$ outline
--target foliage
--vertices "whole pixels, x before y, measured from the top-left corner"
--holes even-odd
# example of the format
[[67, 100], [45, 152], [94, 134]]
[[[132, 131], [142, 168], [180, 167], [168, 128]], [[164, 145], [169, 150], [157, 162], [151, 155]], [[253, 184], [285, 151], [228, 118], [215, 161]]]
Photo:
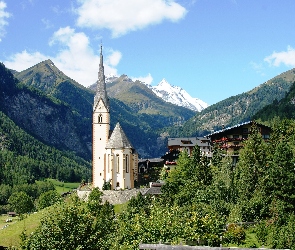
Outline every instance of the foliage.
[[62, 152], [52, 147], [46, 145], [36, 140], [14, 124], [4, 113], [0, 112], [0, 134], [3, 139], [1, 143], [3, 150], [0, 151], [0, 179], [1, 183], [6, 184], [32, 183], [36, 180], [50, 177], [66, 181], [81, 181], [81, 179], [89, 179], [90, 175], [90, 163], [80, 158], [69, 152]]
[[61, 197], [57, 192], [56, 190], [51, 190], [41, 194], [37, 201], [37, 209], [40, 210], [50, 206], [60, 201], [61, 201]]
[[93, 211], [89, 210], [85, 203], [77, 198], [74, 195], [68, 203], [63, 203], [57, 206], [47, 214], [46, 218], [43, 218], [40, 225], [34, 233], [28, 236], [23, 234], [21, 246], [22, 249], [110, 249], [110, 243], [106, 240], [108, 235], [112, 232], [113, 224], [112, 209], [108, 204], [100, 205], [100, 214], [93, 214]]
[[226, 243], [230, 243], [237, 244], [239, 245], [243, 243], [246, 237], [246, 233], [244, 229], [240, 226], [236, 224], [233, 223], [228, 225], [227, 230], [223, 236], [223, 242]]
[[34, 210], [34, 206], [32, 198], [25, 193], [26, 192], [20, 191], [22, 192], [13, 193], [8, 200], [8, 204], [9, 204], [12, 211], [14, 211], [19, 214], [22, 215], [26, 213], [32, 212]]

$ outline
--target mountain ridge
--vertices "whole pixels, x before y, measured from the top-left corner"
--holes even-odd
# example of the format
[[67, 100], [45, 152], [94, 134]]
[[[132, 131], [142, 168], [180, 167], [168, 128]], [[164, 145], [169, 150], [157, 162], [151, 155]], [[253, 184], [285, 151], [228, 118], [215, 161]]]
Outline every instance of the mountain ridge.
[[152, 86], [148, 85], [153, 91], [155, 94], [164, 100], [171, 103], [184, 107], [191, 109], [191, 110], [199, 112], [208, 107], [208, 104], [198, 98], [194, 98], [189, 95], [187, 91], [180, 87], [171, 85], [168, 82], [164, 77], [156, 86]]
[[[159, 130], [166, 126], [170, 126], [174, 124], [182, 124], [187, 120], [194, 115], [194, 111], [165, 102], [159, 98], [149, 89], [144, 85], [139, 82], [134, 82], [124, 75], [119, 80], [107, 84], [107, 90], [110, 98], [111, 112], [111, 129], [119, 121], [131, 142], [139, 152], [141, 157], [157, 157], [166, 152], [165, 138], [161, 136]], [[75, 116], [75, 125], [78, 129], [79, 133], [79, 137], [87, 146], [89, 152], [91, 152], [92, 134], [92, 129], [91, 131], [93, 103], [95, 91], [95, 84], [94, 90], [86, 88], [66, 76], [49, 60], [45, 60], [28, 69], [21, 72], [13, 72], [15, 76], [27, 86], [38, 89], [48, 96], [59, 100], [70, 108]], [[151, 141], [156, 141], [155, 145], [151, 145]]]
[[231, 126], [242, 122], [249, 121], [253, 116], [256, 113], [264, 107], [272, 103], [275, 99], [280, 100], [287, 94], [295, 80], [295, 68], [278, 75], [263, 83], [249, 91], [235, 96], [232, 96], [210, 106], [198, 113], [184, 124], [180, 131], [170, 130], [170, 134], [174, 135], [176, 134], [180, 134], [184, 136], [201, 135], [205, 135], [220, 129], [224, 126]]

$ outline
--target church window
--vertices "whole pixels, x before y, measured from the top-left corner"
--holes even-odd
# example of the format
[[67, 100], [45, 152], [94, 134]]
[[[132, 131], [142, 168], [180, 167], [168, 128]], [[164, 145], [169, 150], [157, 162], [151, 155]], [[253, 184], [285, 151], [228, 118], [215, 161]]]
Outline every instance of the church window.
[[110, 171], [110, 154], [108, 154], [108, 174]]
[[98, 119], [98, 123], [102, 123], [102, 114], [99, 114]]
[[125, 157], [125, 165], [126, 173], [130, 172], [129, 171], [129, 159], [127, 154]]
[[117, 156], [117, 173], [119, 173], [120, 168], [119, 164], [119, 160], [120, 160], [118, 153], [116, 156]]
[[118, 181], [116, 184], [116, 187], [120, 187], [120, 183]]

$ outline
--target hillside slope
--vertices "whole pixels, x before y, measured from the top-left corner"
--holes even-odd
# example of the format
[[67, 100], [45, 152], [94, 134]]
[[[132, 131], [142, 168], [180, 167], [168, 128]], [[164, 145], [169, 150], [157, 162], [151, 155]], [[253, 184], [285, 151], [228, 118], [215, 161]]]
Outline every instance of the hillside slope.
[[167, 130], [170, 136], [180, 135], [184, 136], [201, 135], [205, 135], [213, 131], [220, 129], [223, 125], [227, 127], [233, 125], [250, 120], [254, 114], [266, 106], [270, 104], [275, 100], [281, 100], [289, 90], [292, 84], [295, 80], [295, 69], [292, 69], [281, 74], [275, 77], [253, 89], [245, 93], [230, 97], [211, 106], [198, 113], [181, 127], [175, 128], [168, 128]]
[[279, 101], [276, 98], [273, 102], [273, 103], [266, 106], [255, 114], [252, 119], [259, 120], [262, 122], [268, 122], [272, 120], [273, 118], [277, 117], [281, 119], [295, 119], [295, 82], [294, 82], [291, 87], [289, 91], [287, 92], [285, 97]]
[[88, 158], [90, 157], [90, 151], [87, 147], [86, 143], [82, 140], [80, 132], [76, 126], [79, 121], [79, 116], [75, 115], [69, 107], [56, 99], [47, 97], [41, 92], [36, 89], [30, 88], [25, 85], [18, 83], [9, 70], [8, 71], [2, 63], [0, 66], [0, 110], [4, 113], [19, 126], [26, 131], [40, 140], [50, 145], [52, 145], [60, 149], [74, 151], [79, 155]]

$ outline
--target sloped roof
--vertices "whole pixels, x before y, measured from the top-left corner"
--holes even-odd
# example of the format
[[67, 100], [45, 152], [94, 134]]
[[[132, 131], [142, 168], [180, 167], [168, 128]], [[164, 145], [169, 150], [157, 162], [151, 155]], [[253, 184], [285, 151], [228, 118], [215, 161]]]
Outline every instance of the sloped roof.
[[[219, 130], [205, 136], [203, 137], [211, 137], [213, 135], [219, 134], [225, 132], [226, 132], [235, 128], [237, 128], [241, 127], [245, 125], [252, 125], [254, 122], [254, 121], [249, 121], [242, 123], [229, 127]], [[261, 127], [268, 128], [270, 129], [270, 127], [262, 124], [260, 123], [255, 122], [258, 125]]]
[[96, 94], [94, 98], [94, 104], [93, 108], [95, 109], [97, 104], [98, 103], [101, 98], [103, 102], [107, 109], [108, 111], [110, 107], [109, 105], [109, 101], [106, 90], [106, 86], [105, 79], [103, 62], [102, 47], [101, 45], [100, 60], [98, 76], [98, 79], [96, 83], [97, 85], [96, 90]]
[[177, 146], [186, 147], [190, 146], [193, 147], [196, 145], [201, 146], [207, 146], [210, 140], [203, 137], [185, 137], [181, 138], [168, 138], [168, 147]]
[[128, 139], [119, 123], [117, 123], [106, 146], [106, 148], [120, 149], [123, 148], [133, 148], [131, 144]]
[[158, 195], [162, 194], [161, 189], [161, 187], [150, 187], [143, 195], [143, 196], [152, 195]]

